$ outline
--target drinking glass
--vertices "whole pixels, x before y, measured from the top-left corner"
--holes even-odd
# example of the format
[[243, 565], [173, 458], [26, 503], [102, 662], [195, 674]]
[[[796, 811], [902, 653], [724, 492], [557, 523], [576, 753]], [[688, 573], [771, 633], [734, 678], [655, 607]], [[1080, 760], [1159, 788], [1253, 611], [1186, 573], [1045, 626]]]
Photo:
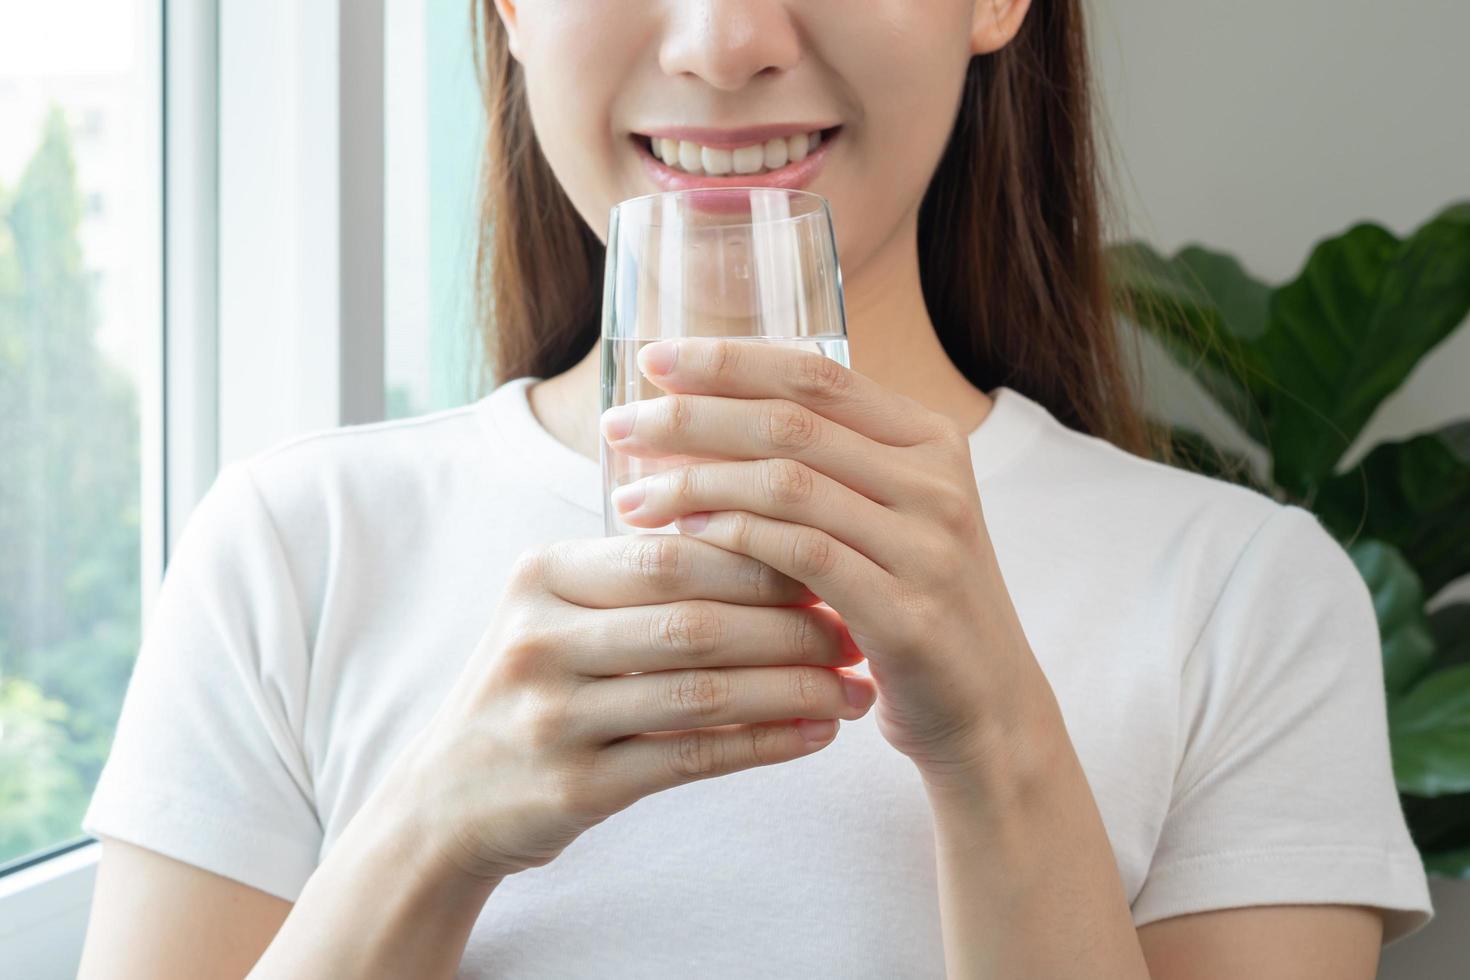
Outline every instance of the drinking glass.
[[[819, 353], [850, 367], [840, 271], [830, 210], [826, 199], [811, 192], [767, 187], [722, 187], [663, 192], [625, 200], [613, 207], [610, 215], [602, 313], [601, 410], [666, 394], [641, 374], [636, 357], [642, 346], [666, 338], [721, 337], [795, 347]], [[649, 475], [696, 461], [691, 455], [637, 458], [614, 450], [599, 437], [605, 534], [679, 533], [673, 521], [654, 530], [624, 524], [609, 498], [616, 488]]]

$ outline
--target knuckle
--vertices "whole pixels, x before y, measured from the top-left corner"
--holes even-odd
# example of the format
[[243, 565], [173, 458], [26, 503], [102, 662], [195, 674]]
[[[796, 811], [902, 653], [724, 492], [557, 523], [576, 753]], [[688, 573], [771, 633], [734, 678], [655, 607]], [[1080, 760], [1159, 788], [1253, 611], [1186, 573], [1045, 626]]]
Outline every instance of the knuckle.
[[518, 554], [513, 564], [510, 577], [512, 582], [523, 584], [533, 582], [541, 578], [544, 573], [548, 560], [547, 547], [531, 547], [523, 550]]
[[719, 340], [708, 345], [706, 371], [711, 378], [717, 381], [727, 380], [739, 372], [742, 359], [742, 351], [737, 343], [727, 340]]
[[567, 716], [562, 705], [553, 699], [532, 691], [523, 691], [512, 711], [512, 715], [531, 748], [540, 753], [547, 753], [565, 737], [567, 729]]
[[794, 655], [804, 661], [813, 659], [819, 655], [824, 640], [820, 627], [812, 614], [800, 611], [791, 617], [792, 624], [792, 634], [791, 645]]
[[666, 489], [673, 503], [678, 504], [692, 499], [696, 488], [695, 484], [696, 474], [695, 468], [691, 466], [683, 466], [668, 471], [664, 477]]
[[662, 648], [701, 657], [711, 654], [723, 644], [727, 632], [723, 617], [707, 603], [694, 601], [674, 604], [655, 617], [655, 642]]
[[754, 597], [756, 604], [767, 604], [781, 593], [780, 573], [769, 565], [754, 559], [749, 559], [744, 565], [745, 573], [749, 579], [748, 590]]
[[795, 386], [800, 394], [807, 396], [830, 397], [842, 395], [850, 385], [851, 381], [846, 369], [836, 361], [820, 355], [814, 354], [798, 359]]
[[765, 764], [773, 759], [773, 751], [772, 738], [775, 733], [770, 726], [761, 724], [754, 724], [749, 727], [749, 735], [750, 741], [749, 748], [751, 761], [757, 764]]
[[729, 676], [723, 671], [704, 669], [674, 671], [674, 675], [667, 683], [666, 698], [675, 711], [681, 715], [698, 719], [708, 718], [721, 712], [729, 703], [731, 694]]
[[962, 529], [974, 522], [972, 505], [965, 492], [951, 483], [934, 479], [927, 479], [919, 492], [925, 510], [930, 513], [948, 530]]
[[529, 683], [544, 675], [560, 648], [561, 640], [555, 631], [551, 629], [545, 616], [532, 609], [517, 605], [511, 612], [499, 635], [499, 649], [494, 659], [498, 672], [513, 684]]
[[751, 518], [748, 512], [737, 510], [725, 512], [726, 529], [731, 541], [732, 546], [735, 551], [747, 554], [751, 547], [752, 527]]
[[968, 496], [955, 489], [939, 497], [938, 516], [942, 526], [965, 535], [976, 528], [975, 508]]
[[790, 454], [796, 454], [811, 448], [816, 439], [819, 429], [815, 415], [803, 407], [786, 400], [770, 401], [759, 415], [760, 435], [768, 445], [779, 451]]
[[629, 571], [647, 586], [657, 589], [667, 589], [677, 584], [684, 574], [686, 562], [679, 543], [674, 535], [630, 535], [630, 542], [624, 554]]
[[805, 717], [819, 714], [822, 710], [824, 679], [818, 673], [818, 668], [792, 668], [790, 681], [792, 701], [798, 715]]
[[672, 436], [679, 436], [687, 434], [692, 428], [694, 407], [692, 401], [685, 395], [675, 395], [664, 396], [667, 406], [665, 410], [665, 420], [666, 434]]
[[692, 779], [711, 775], [719, 771], [723, 763], [723, 744], [715, 733], [703, 730], [693, 730], [680, 733], [672, 739], [669, 764], [676, 776], [685, 779]]
[[808, 528], [794, 533], [791, 539], [791, 553], [789, 557], [791, 567], [797, 570], [796, 577], [801, 580], [825, 578], [833, 572], [837, 559], [837, 554], [830, 537], [823, 532]]
[[768, 496], [773, 502], [791, 505], [800, 505], [810, 500], [813, 494], [815, 482], [812, 472], [805, 464], [788, 458], [775, 458], [766, 460], [764, 465]]
[[518, 627], [502, 647], [499, 665], [504, 676], [514, 684], [525, 683], [535, 675], [538, 664], [544, 662], [545, 642], [542, 636], [531, 626]]
[[549, 777], [551, 782], [549, 793], [558, 812], [568, 815], [577, 815], [587, 813], [596, 809], [590, 782], [585, 771], [573, 768], [559, 768]]

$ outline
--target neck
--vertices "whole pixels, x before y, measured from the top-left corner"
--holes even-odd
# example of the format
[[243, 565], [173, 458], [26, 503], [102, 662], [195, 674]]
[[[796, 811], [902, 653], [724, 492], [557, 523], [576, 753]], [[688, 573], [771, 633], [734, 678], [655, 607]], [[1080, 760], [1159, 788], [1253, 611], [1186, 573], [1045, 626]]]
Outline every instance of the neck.
[[[917, 255], [917, 215], [915, 211], [868, 261], [850, 272], [844, 270], [844, 299], [852, 369], [888, 388], [950, 419], [962, 432], [972, 432], [989, 412], [991, 397], [976, 387], [953, 365], [939, 340], [923, 299]], [[597, 382], [601, 361], [601, 340], [569, 370], [532, 386], [530, 394], [533, 411], [545, 427], [561, 441], [592, 459], [598, 459], [597, 421], [600, 415], [600, 395]]]

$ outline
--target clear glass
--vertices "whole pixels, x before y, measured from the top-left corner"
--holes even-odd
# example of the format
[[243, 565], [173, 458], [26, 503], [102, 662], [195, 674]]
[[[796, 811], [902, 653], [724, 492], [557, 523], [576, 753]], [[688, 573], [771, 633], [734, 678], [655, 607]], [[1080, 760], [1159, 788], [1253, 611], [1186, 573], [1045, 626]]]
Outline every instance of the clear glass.
[[82, 837], [80, 822], [107, 754], [139, 642], [143, 590], [140, 522], [143, 438], [140, 397], [160, 376], [154, 358], [161, 334], [161, 14], [157, 0], [9, 4], [0, 31], [0, 870]]
[[[602, 315], [601, 409], [661, 396], [664, 392], [641, 375], [636, 358], [641, 347], [664, 338], [721, 337], [801, 347], [850, 366], [839, 263], [829, 204], [819, 194], [759, 186], [662, 192], [620, 202], [610, 213]], [[600, 438], [605, 534], [678, 533], [673, 522], [653, 530], [622, 522], [609, 498], [615, 489], [645, 476], [694, 461], [692, 456], [641, 458], [617, 452]]]

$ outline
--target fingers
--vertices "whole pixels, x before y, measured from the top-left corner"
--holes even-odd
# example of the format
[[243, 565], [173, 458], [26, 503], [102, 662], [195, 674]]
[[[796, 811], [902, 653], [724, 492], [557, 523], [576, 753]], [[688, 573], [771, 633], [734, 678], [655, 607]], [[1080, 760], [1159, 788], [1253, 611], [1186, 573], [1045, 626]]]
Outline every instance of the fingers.
[[818, 599], [805, 585], [759, 561], [683, 535], [671, 534], [635, 534], [556, 542], [523, 555], [516, 575], [538, 581], [541, 587], [568, 602], [590, 608], [605, 609], [700, 598], [732, 603], [779, 606], [814, 603]]
[[907, 397], [894, 393], [875, 381], [819, 353], [780, 345], [721, 338], [692, 337], [663, 342], [677, 349], [667, 371], [655, 372], [646, 368], [649, 346], [639, 352], [639, 366], [647, 377], [666, 392], [708, 394], [749, 399], [783, 399], [810, 406], [826, 418], [884, 444], [906, 446], [921, 442], [931, 434], [922, 406]]
[[793, 459], [878, 503], [887, 503], [893, 484], [913, 462], [899, 447], [885, 445], [829, 420], [805, 406], [781, 399], [752, 400], [693, 394], [673, 394], [629, 403], [621, 407], [636, 413], [631, 430], [618, 438], [604, 427], [602, 433], [614, 450], [634, 457], [661, 459], [676, 456], [715, 460]]
[[825, 667], [852, 666], [863, 658], [837, 614], [827, 606], [751, 606], [695, 599], [660, 605], [633, 606], [582, 613], [578, 625], [564, 632], [559, 654], [568, 670], [589, 677], [608, 677], [642, 671], [662, 671], [688, 667], [778, 666], [806, 664]]
[[816, 751], [831, 743], [839, 723], [834, 720], [815, 721], [804, 719], [678, 731], [640, 734], [603, 748], [599, 766], [610, 772], [627, 803], [672, 786], [759, 766], [785, 762]]
[[642, 733], [803, 718], [861, 718], [877, 696], [870, 678], [844, 675], [824, 667], [792, 666], [788, 667], [738, 667], [663, 671], [593, 680], [580, 685], [569, 714], [578, 736], [594, 741], [606, 741]]
[[913, 550], [900, 515], [801, 463], [784, 457], [750, 461], [700, 463], [663, 470], [619, 488], [612, 498], [626, 524], [636, 527], [658, 528], [683, 515], [701, 512], [742, 510], [824, 531], [887, 570]]
[[[689, 515], [678, 519], [681, 533], [737, 554], [750, 556], [805, 584], [836, 609], [850, 610], [850, 618], [868, 617], [868, 609], [880, 616], [895, 606], [889, 597], [897, 595], [898, 580], [893, 574], [850, 546], [821, 530], [804, 524], [773, 519], [762, 514], [740, 511], [716, 511], [706, 515], [702, 527], [691, 524]], [[852, 623], [860, 632], [866, 628], [856, 622]]]

